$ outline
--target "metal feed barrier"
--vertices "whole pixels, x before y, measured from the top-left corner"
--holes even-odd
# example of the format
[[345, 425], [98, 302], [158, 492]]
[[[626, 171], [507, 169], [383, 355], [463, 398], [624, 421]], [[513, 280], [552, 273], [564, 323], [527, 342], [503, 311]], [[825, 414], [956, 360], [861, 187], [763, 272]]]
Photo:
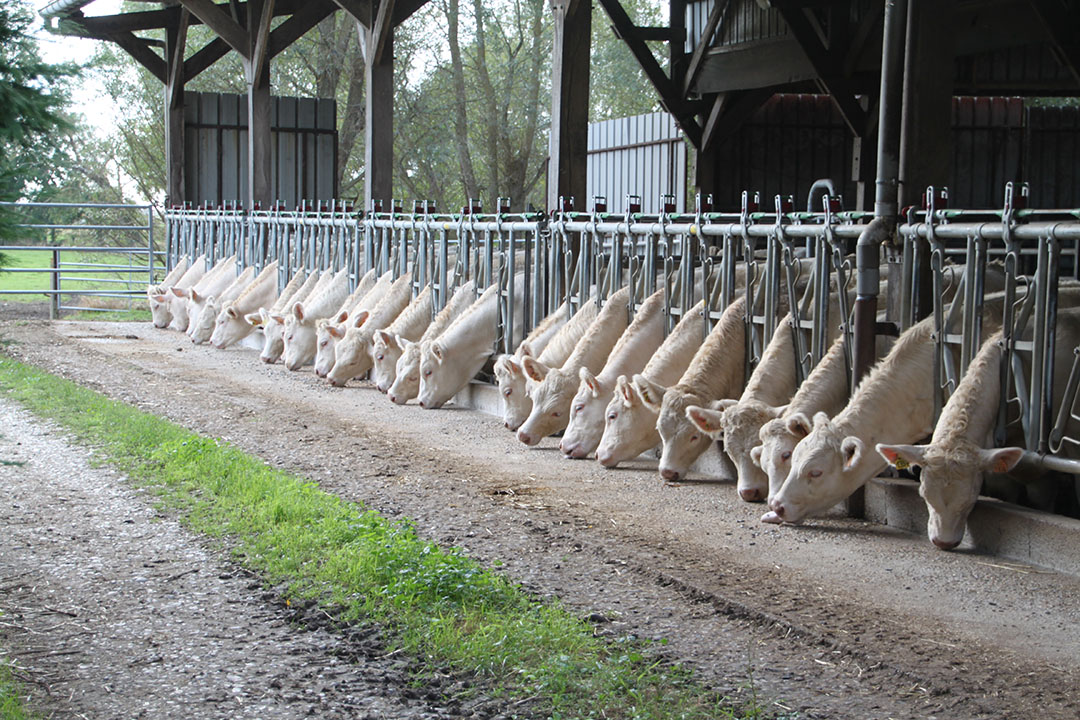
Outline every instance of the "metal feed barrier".
[[[212, 261], [236, 253], [244, 266], [279, 260], [282, 285], [298, 270], [348, 269], [353, 286], [367, 269], [412, 275], [415, 293], [431, 282], [439, 310], [457, 286], [474, 279], [478, 290], [497, 282], [500, 295], [499, 331], [495, 352], [513, 352], [516, 282], [523, 280], [525, 333], [565, 300], [573, 310], [591, 299], [600, 304], [619, 288], [630, 287], [629, 315], [656, 289], [663, 289], [669, 328], [701, 298], [708, 299], [706, 333], [730, 302], [742, 293], [748, 306], [745, 372], [749, 375], [788, 308], [793, 316], [798, 381], [802, 381], [827, 351], [828, 330], [838, 326], [845, 335], [849, 378], [856, 339], [851, 324], [850, 288], [857, 271], [853, 250], [873, 215], [842, 211], [839, 198], [824, 195], [821, 212], [795, 212], [791, 198], [775, 197], [772, 209], [762, 209], [759, 197], [744, 193], [739, 212], [717, 213], [699, 199], [694, 214], [676, 214], [666, 197], [661, 214], [643, 215], [638, 198], [628, 195], [624, 213], [608, 212], [605, 198], [595, 198], [591, 212], [575, 212], [568, 203], [550, 216], [507, 213], [508, 203], [500, 198], [495, 213], [484, 214], [475, 201], [458, 213], [436, 213], [428, 203], [416, 203], [409, 214], [397, 202], [390, 212], [359, 213], [346, 204], [246, 213], [237, 210], [179, 209], [167, 212], [169, 265], [180, 256], [204, 254]], [[1080, 420], [1080, 351], [1076, 355], [1066, 402], [1051, 416], [1055, 316], [1059, 267], [1076, 277], [1080, 211], [1027, 211], [1010, 187], [1004, 209], [992, 211], [950, 210], [940, 206], [946, 195], [929, 190], [927, 208], [909, 211], [887, 251], [898, 281], [895, 332], [908, 328], [918, 317], [933, 313], [937, 324], [936, 406], [939, 411], [981, 344], [980, 314], [987, 260], [1001, 259], [1006, 277], [1005, 317], [1007, 358], [1002, 374], [1003, 402], [998, 439], [1004, 438], [1006, 416], [1022, 423], [1030, 461], [1079, 473], [1080, 463], [1054, 456], [1080, 445], [1065, 429], [1071, 417]], [[967, 264], [957, 295], [966, 301], [946, 308], [944, 269], [946, 258]], [[930, 265], [931, 306], [919, 305], [926, 263]], [[839, 314], [830, 318], [830, 292], [839, 302]], [[1034, 323], [1030, 341], [1022, 338], [1028, 323]]]
[[[44, 275], [48, 277], [47, 289], [11, 289], [0, 283], [0, 295], [43, 295], [49, 297], [50, 317], [56, 318], [61, 310], [90, 311], [107, 311], [113, 308], [64, 303], [63, 298], [82, 297], [117, 298], [129, 301], [145, 294], [147, 283], [151, 284], [164, 275], [166, 262], [154, 246], [153, 208], [149, 205], [82, 203], [0, 202], [0, 206], [15, 214], [17, 233], [35, 242], [0, 246], [0, 251], [9, 252], [16, 259], [19, 252], [48, 251], [50, 267], [7, 267], [3, 273]], [[91, 233], [127, 234], [135, 236], [136, 242], [123, 245], [107, 245], [94, 241], [60, 245], [56, 236], [57, 231], [80, 235]], [[56, 221], [45, 218], [33, 219], [32, 214], [49, 215], [49, 210], [59, 210], [65, 214], [106, 216], [105, 220], [81, 220]], [[124, 214], [145, 217], [145, 222], [124, 222]]]

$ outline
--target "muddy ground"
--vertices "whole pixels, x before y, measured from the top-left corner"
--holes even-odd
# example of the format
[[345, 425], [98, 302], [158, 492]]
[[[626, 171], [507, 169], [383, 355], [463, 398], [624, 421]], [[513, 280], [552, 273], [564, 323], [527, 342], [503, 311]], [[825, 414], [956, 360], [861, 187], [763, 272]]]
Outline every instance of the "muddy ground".
[[[725, 693], [744, 694], [751, 675], [758, 695], [809, 718], [1075, 718], [1080, 716], [1080, 579], [964, 551], [943, 553], [921, 537], [847, 518], [831, 517], [793, 528], [760, 525], [761, 507], [739, 502], [730, 483], [662, 484], [649, 462], [611, 472], [590, 461], [565, 461], [550, 438], [533, 450], [520, 445], [495, 419], [469, 410], [424, 411], [414, 406], [396, 407], [368, 386], [333, 389], [306, 372], [259, 364], [255, 352], [194, 347], [183, 337], [145, 325], [15, 320], [0, 324], [6, 352], [210, 435], [223, 437], [275, 464], [308, 475], [330, 492], [366, 503], [390, 516], [413, 518], [423, 536], [458, 546], [485, 563], [501, 562], [505, 572], [539, 596], [557, 596], [576, 612], [609, 616], [601, 631], [663, 641], [658, 650], [694, 665], [703, 679]], [[251, 617], [280, 612], [273, 600], [254, 592]], [[176, 623], [169, 633], [204, 633], [200, 624]]]

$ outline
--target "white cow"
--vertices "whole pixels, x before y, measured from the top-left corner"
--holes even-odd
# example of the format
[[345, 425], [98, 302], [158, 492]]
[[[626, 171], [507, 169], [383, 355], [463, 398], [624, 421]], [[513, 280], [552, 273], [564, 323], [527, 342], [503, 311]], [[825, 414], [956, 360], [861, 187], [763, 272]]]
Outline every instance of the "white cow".
[[658, 414], [656, 428], [660, 435], [663, 447], [659, 467], [660, 473], [664, 480], [674, 482], [684, 477], [687, 470], [708, 447], [711, 439], [697, 428], [686, 416], [686, 409], [691, 405], [710, 406], [715, 401], [736, 396], [742, 391], [744, 382], [745, 324], [745, 296], [741, 296], [727, 307], [721, 317], [693, 358], [685, 374], [675, 386], [665, 389], [650, 382], [638, 374], [633, 380], [642, 392], [642, 400], [653, 407]]
[[[467, 385], [494, 352], [494, 344], [497, 336], [498, 302], [498, 286], [494, 285], [485, 291], [467, 311], [459, 317], [440, 335], [428, 344], [421, 347], [420, 384], [418, 400], [421, 407], [427, 409], [440, 408]], [[524, 275], [520, 274], [514, 278], [515, 295], [514, 300], [514, 327], [518, 333], [523, 325]], [[513, 346], [520, 342], [520, 336], [510, 339]]]
[[246, 338], [255, 330], [255, 326], [247, 319], [248, 315], [255, 313], [262, 308], [271, 306], [279, 297], [277, 285], [278, 281], [278, 262], [274, 261], [264, 267], [263, 271], [256, 277], [236, 299], [230, 302], [222, 302], [222, 308], [216, 318], [210, 342], [215, 348], [223, 349]]
[[171, 296], [169, 289], [181, 279], [190, 267], [188, 256], [183, 256], [161, 282], [155, 285], [147, 285], [147, 298], [152, 316], [152, 321], [155, 327], [166, 328], [171, 320], [170, 304], [167, 298]]
[[685, 313], [639, 375], [642, 380], [640, 385], [634, 383], [631, 377], [622, 374], [616, 379], [614, 395], [607, 405], [603, 435], [596, 450], [597, 459], [603, 467], [613, 468], [622, 462], [636, 457], [660, 444], [661, 440], [656, 428], [657, 411], [642, 400], [643, 393], [673, 385], [682, 377], [705, 337], [704, 300]]
[[[199, 316], [207, 298], [212, 295], [217, 295], [224, 291], [237, 278], [236, 265], [236, 255], [220, 261], [194, 285], [187, 289], [173, 287], [170, 292], [186, 301], [186, 313], [183, 317], [185, 322], [186, 328], [185, 332], [190, 336], [193, 327], [197, 325]], [[179, 320], [178, 316], [174, 314], [174, 320]]]
[[[204, 258], [203, 264], [197, 262], [179, 282], [169, 289], [170, 312], [172, 319], [167, 328], [182, 332], [186, 332], [190, 322], [189, 309], [190, 305], [189, 294], [191, 290], [200, 288], [227, 268], [235, 276], [235, 256], [217, 261], [219, 262], [209, 268]], [[195, 278], [193, 282], [188, 282], [190, 276]]]
[[557, 368], [552, 368], [531, 357], [523, 357], [522, 364], [526, 376], [538, 384], [530, 392], [533, 404], [529, 416], [517, 431], [518, 441], [533, 447], [546, 437], [567, 427], [572, 402], [580, 381], [580, 371], [583, 367], [593, 373], [598, 372], [629, 325], [628, 311], [629, 289], [624, 287], [611, 295], [563, 365]]
[[[308, 298], [323, 279], [331, 277], [331, 273], [314, 272], [305, 278], [301, 284], [286, 299], [284, 291], [275, 306], [268, 311], [260, 309], [259, 314], [263, 329], [263, 346], [260, 358], [264, 363], [271, 364], [276, 363], [284, 351], [284, 328], [286, 315], [291, 314], [293, 305]], [[302, 271], [295, 277], [302, 277]]]
[[349, 319], [349, 329], [336, 345], [334, 353], [334, 363], [327, 375], [328, 382], [337, 387], [343, 387], [349, 380], [365, 375], [372, 367], [372, 345], [375, 332], [388, 326], [403, 312], [410, 302], [412, 290], [412, 276], [407, 273], [394, 281], [385, 295], [372, 310], [361, 310]]
[[645, 299], [633, 320], [612, 351], [600, 373], [594, 374], [585, 367], [579, 369], [580, 386], [571, 403], [569, 421], [559, 447], [565, 456], [575, 459], [585, 458], [598, 448], [604, 430], [606, 409], [613, 395], [618, 377], [640, 373], [663, 342], [666, 316], [664, 312], [664, 292], [661, 288]]
[[395, 378], [387, 392], [388, 397], [394, 404], [404, 404], [418, 395], [420, 386], [421, 347], [433, 341], [443, 332], [461, 315], [468, 311], [475, 300], [475, 288], [474, 281], [470, 280], [458, 287], [443, 309], [439, 311], [418, 342], [412, 342], [398, 337], [397, 341], [401, 348], [401, 354], [395, 368]]
[[403, 351], [401, 340], [412, 342], [419, 340], [432, 322], [434, 306], [434, 290], [429, 284], [387, 328], [376, 330], [372, 344], [372, 381], [380, 392], [387, 393], [396, 378], [396, 368]]
[[[219, 294], [210, 294], [204, 301], [198, 315], [198, 319], [189, 325], [188, 333], [193, 343], [201, 344], [209, 340], [215, 327], [217, 318], [225, 304], [235, 301], [255, 279], [255, 266], [248, 266]], [[192, 303], [198, 303], [196, 299], [192, 297]]]
[[[513, 355], [500, 355], [494, 365], [494, 373], [502, 401], [504, 427], [515, 432], [527, 418], [532, 408], [530, 392], [535, 384], [526, 377], [520, 361], [527, 355], [535, 357], [543, 364], [549, 367], [561, 367], [565, 362], [581, 337], [595, 319], [599, 310], [594, 298], [589, 298], [569, 320], [562, 323], [553, 337], [539, 351], [528, 337]], [[564, 303], [552, 315], [562, 315], [564, 319], [570, 308]]]
[[[922, 467], [919, 490], [928, 508], [928, 536], [936, 547], [946, 550], [955, 548], [963, 539], [967, 518], [974, 506], [982, 486], [984, 473], [1004, 474], [1012, 470], [1023, 454], [1023, 447], [992, 448], [1000, 396], [1000, 372], [1004, 351], [1002, 334], [998, 331], [985, 342], [943, 409], [929, 445], [877, 444], [875, 450], [891, 464], [899, 466], [914, 465]], [[1073, 349], [1080, 343], [1080, 312], [1072, 310], [1059, 312], [1056, 327], [1056, 348], [1053, 407], [1055, 415], [1062, 402], [1072, 364]]]
[[309, 300], [295, 303], [285, 322], [284, 341], [284, 363], [287, 369], [294, 371], [313, 362], [316, 352], [316, 320], [328, 317], [339, 308], [341, 304], [349, 294], [347, 269], [342, 269], [336, 273], [320, 293]]
[[339, 308], [329, 317], [318, 320], [316, 324], [316, 355], [314, 363], [315, 376], [325, 378], [334, 364], [336, 346], [339, 340], [344, 337], [350, 317], [356, 318], [358, 313], [363, 310], [371, 311], [385, 295], [392, 281], [392, 272], [388, 271], [380, 277], [376, 277], [374, 269], [368, 271], [358, 284], [356, 289], [344, 300]]

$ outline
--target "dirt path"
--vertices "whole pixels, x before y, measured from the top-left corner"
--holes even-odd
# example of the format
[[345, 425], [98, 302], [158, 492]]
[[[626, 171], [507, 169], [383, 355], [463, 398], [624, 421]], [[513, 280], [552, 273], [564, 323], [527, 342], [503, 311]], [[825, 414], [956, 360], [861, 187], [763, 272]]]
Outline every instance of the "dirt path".
[[439, 688], [413, 689], [401, 665], [383, 651], [376, 639], [361, 632], [346, 634], [318, 628], [302, 631], [289, 622], [305, 612], [283, 608], [277, 597], [172, 520], [151, 509], [151, 499], [130, 488], [110, 469], [90, 467], [87, 450], [68, 444], [52, 425], [36, 420], [6, 400], [0, 399], [0, 458], [17, 464], [0, 464], [0, 488], [4, 497], [0, 555], [0, 644], [15, 661], [18, 675], [35, 696], [34, 706], [49, 717], [69, 718], [395, 718], [421, 720], [469, 715], [481, 704], [441, 706]]
[[460, 545], [483, 562], [500, 561], [508, 573], [539, 595], [556, 595], [576, 611], [611, 615], [604, 631], [665, 640], [664, 652], [692, 663], [708, 681], [725, 692], [741, 693], [751, 672], [758, 692], [808, 717], [927, 718], [1077, 717], [1080, 713], [1080, 580], [1050, 572], [1020, 568], [969, 552], [941, 553], [922, 538], [842, 517], [820, 520], [800, 528], [761, 526], [760, 507], [740, 503], [725, 484], [660, 485], [653, 467], [607, 472], [594, 463], [563, 460], [550, 439], [532, 451], [521, 446], [494, 419], [471, 411], [398, 408], [369, 388], [332, 389], [310, 375], [262, 365], [250, 351], [195, 347], [175, 334], [145, 326], [94, 323], [8, 324], [0, 333], [14, 341], [8, 352], [205, 433], [222, 436], [278, 465], [306, 474], [342, 497], [361, 500], [391, 516], [412, 516], [423, 534], [443, 543]]

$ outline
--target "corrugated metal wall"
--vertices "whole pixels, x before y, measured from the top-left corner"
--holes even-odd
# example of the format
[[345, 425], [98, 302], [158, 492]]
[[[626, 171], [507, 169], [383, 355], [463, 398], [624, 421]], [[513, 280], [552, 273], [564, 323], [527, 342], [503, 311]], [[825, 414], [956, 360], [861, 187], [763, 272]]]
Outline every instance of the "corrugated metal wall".
[[[271, 108], [271, 180], [275, 198], [291, 209], [304, 201], [328, 201], [337, 197], [337, 152], [336, 101], [329, 99], [274, 97]], [[247, 98], [241, 95], [187, 92], [185, 96], [185, 190], [187, 199], [197, 205], [207, 203], [217, 206], [235, 201], [243, 205], [247, 195]]]
[[687, 192], [686, 145], [671, 116], [663, 112], [647, 114], [589, 124], [588, 140], [587, 199], [577, 199], [576, 209], [591, 210], [593, 197], [600, 195], [607, 198], [609, 211], [620, 212], [625, 211], [625, 199], [628, 194], [640, 195], [642, 202], [642, 212], [659, 213], [661, 196], [665, 194], [675, 194], [678, 212], [684, 212]]

